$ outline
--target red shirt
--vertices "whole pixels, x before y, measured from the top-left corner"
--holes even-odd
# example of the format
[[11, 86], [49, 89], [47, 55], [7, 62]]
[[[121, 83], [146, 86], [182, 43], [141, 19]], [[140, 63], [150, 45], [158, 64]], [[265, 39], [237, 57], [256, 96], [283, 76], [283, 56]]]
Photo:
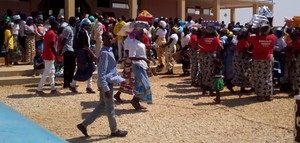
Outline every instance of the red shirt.
[[217, 51], [217, 47], [220, 43], [220, 39], [219, 41], [218, 37], [203, 37], [205, 38], [201, 38], [199, 42], [199, 44], [204, 48], [200, 50], [202, 51], [200, 52], [205, 53], [211, 53]]
[[48, 33], [47, 31], [44, 37], [43, 43], [44, 45], [43, 49], [42, 56], [44, 60], [55, 60], [55, 54], [52, 52], [51, 47], [53, 44], [55, 48], [56, 40], [56, 34], [53, 30], [49, 30]]
[[272, 60], [272, 56], [274, 48], [276, 36], [273, 34], [265, 36], [254, 36], [249, 38], [249, 42], [253, 45], [253, 59], [256, 60]]
[[300, 51], [300, 38], [297, 38], [296, 40], [292, 42], [293, 46], [292, 44], [294, 50]]
[[250, 47], [250, 43], [248, 41], [244, 39], [240, 39], [237, 44], [236, 49], [238, 52], [239, 53], [243, 52], [244, 50], [249, 48]]
[[146, 46], [150, 46], [150, 40], [148, 36], [146, 35], [148, 34], [143, 34], [143, 42], [145, 45]]
[[198, 39], [197, 35], [192, 35], [190, 41], [189, 40], [189, 45], [192, 49], [196, 50], [199, 49], [195, 46], [195, 42], [196, 43]]

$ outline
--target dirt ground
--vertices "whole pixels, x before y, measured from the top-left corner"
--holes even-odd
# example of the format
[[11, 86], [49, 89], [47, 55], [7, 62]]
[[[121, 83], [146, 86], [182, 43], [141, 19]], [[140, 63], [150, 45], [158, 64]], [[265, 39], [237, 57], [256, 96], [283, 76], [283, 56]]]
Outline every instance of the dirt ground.
[[[81, 94], [73, 94], [67, 89], [62, 89], [60, 84], [58, 87], [62, 95], [55, 96], [49, 95], [42, 97], [38, 97], [34, 95], [37, 84], [31, 84], [8, 86], [4, 86], [0, 87], [0, 101], [13, 108], [34, 121], [71, 143], [100, 142], [117, 142], [121, 143], [128, 142], [141, 142], [145, 143], [150, 142], [195, 142], [199, 143], [230, 142], [246, 143], [250, 142], [257, 143], [282, 143], [293, 142], [294, 124], [294, 99], [288, 98], [288, 94], [276, 94], [275, 99], [271, 102], [258, 102], [254, 95], [244, 95], [240, 97], [238, 92], [234, 95], [226, 90], [221, 92], [223, 103], [219, 105], [214, 104], [213, 97], [206, 95], [201, 95], [201, 89], [190, 86], [190, 78], [180, 76], [181, 72], [178, 69], [174, 75], [159, 75], [151, 78], [152, 89], [154, 101], [153, 105], [142, 104], [148, 107], [148, 112], [138, 112], [134, 110], [130, 103], [131, 95], [123, 94], [120, 96], [127, 101], [123, 104], [116, 105], [116, 117], [119, 128], [129, 132], [126, 138], [109, 138], [110, 133], [106, 116], [102, 116], [88, 127], [88, 132], [92, 137], [88, 139], [83, 138], [81, 133], [76, 129], [76, 125], [97, 105], [99, 98], [99, 94], [85, 94], [86, 82], [78, 83]], [[50, 87], [46, 85], [45, 90], [46, 94], [50, 92]], [[96, 90], [96, 79], [93, 86]]]

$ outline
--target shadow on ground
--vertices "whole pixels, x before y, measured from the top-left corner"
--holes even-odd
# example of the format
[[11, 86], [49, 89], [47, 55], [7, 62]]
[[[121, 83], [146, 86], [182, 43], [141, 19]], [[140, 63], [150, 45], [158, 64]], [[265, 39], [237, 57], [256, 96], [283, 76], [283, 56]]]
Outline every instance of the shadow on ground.
[[106, 140], [112, 137], [109, 136], [111, 135], [94, 135], [96, 136], [91, 136], [91, 138], [81, 137], [77, 137], [69, 139], [67, 139], [68, 142], [73, 143], [85, 143], [98, 142]]
[[[119, 116], [127, 114], [131, 114], [142, 113], [147, 112], [147, 110], [136, 110], [132, 107], [131, 109], [115, 109], [115, 113], [118, 117]], [[83, 110], [86, 109], [92, 108], [93, 109], [99, 105], [99, 101], [83, 101], [79, 104], [82, 106]], [[84, 119], [92, 112], [85, 112], [83, 113], [82, 114], [82, 119]], [[102, 115], [106, 116], [106, 113], [104, 105], [101, 111], [101, 115], [100, 113], [101, 117]], [[130, 104], [129, 100], [128, 102], [121, 103], [124, 104]]]

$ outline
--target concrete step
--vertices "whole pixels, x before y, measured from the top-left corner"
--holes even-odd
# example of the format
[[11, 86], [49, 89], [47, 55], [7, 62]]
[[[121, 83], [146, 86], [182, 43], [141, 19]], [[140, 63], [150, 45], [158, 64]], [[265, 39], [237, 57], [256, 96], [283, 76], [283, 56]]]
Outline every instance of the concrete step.
[[[9, 85], [26, 84], [39, 83], [39, 82], [41, 78], [42, 70], [41, 70], [37, 72], [41, 75], [35, 76], [31, 76], [35, 73], [34, 72], [32, 68], [32, 65], [16, 65], [18, 66], [8, 67], [0, 67], [0, 86]], [[157, 69], [156, 66], [152, 66], [150, 67], [155, 76], [155, 74], [157, 74], [166, 72], [166, 70], [165, 68], [161, 69]], [[63, 82], [63, 77], [56, 77], [55, 81], [56, 80], [58, 82]], [[181, 69], [181, 65], [179, 64], [175, 64], [174, 68], [177, 69]], [[93, 74], [93, 78], [96, 79], [97, 79], [97, 69]], [[118, 72], [121, 73], [122, 71], [121, 67], [122, 66], [118, 65]]]

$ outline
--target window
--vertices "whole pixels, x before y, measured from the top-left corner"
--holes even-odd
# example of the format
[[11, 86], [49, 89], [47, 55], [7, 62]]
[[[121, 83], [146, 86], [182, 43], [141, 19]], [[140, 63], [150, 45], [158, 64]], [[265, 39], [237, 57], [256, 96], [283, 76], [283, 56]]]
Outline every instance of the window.
[[125, 9], [129, 9], [129, 7], [127, 3], [112, 3], [112, 8], [118, 8]]
[[195, 9], [193, 8], [188, 8], [187, 11], [188, 14], [195, 14]]
[[210, 15], [210, 9], [203, 9], [203, 14], [206, 15]]
[[187, 13], [190, 14], [200, 15], [200, 8], [187, 8]]

